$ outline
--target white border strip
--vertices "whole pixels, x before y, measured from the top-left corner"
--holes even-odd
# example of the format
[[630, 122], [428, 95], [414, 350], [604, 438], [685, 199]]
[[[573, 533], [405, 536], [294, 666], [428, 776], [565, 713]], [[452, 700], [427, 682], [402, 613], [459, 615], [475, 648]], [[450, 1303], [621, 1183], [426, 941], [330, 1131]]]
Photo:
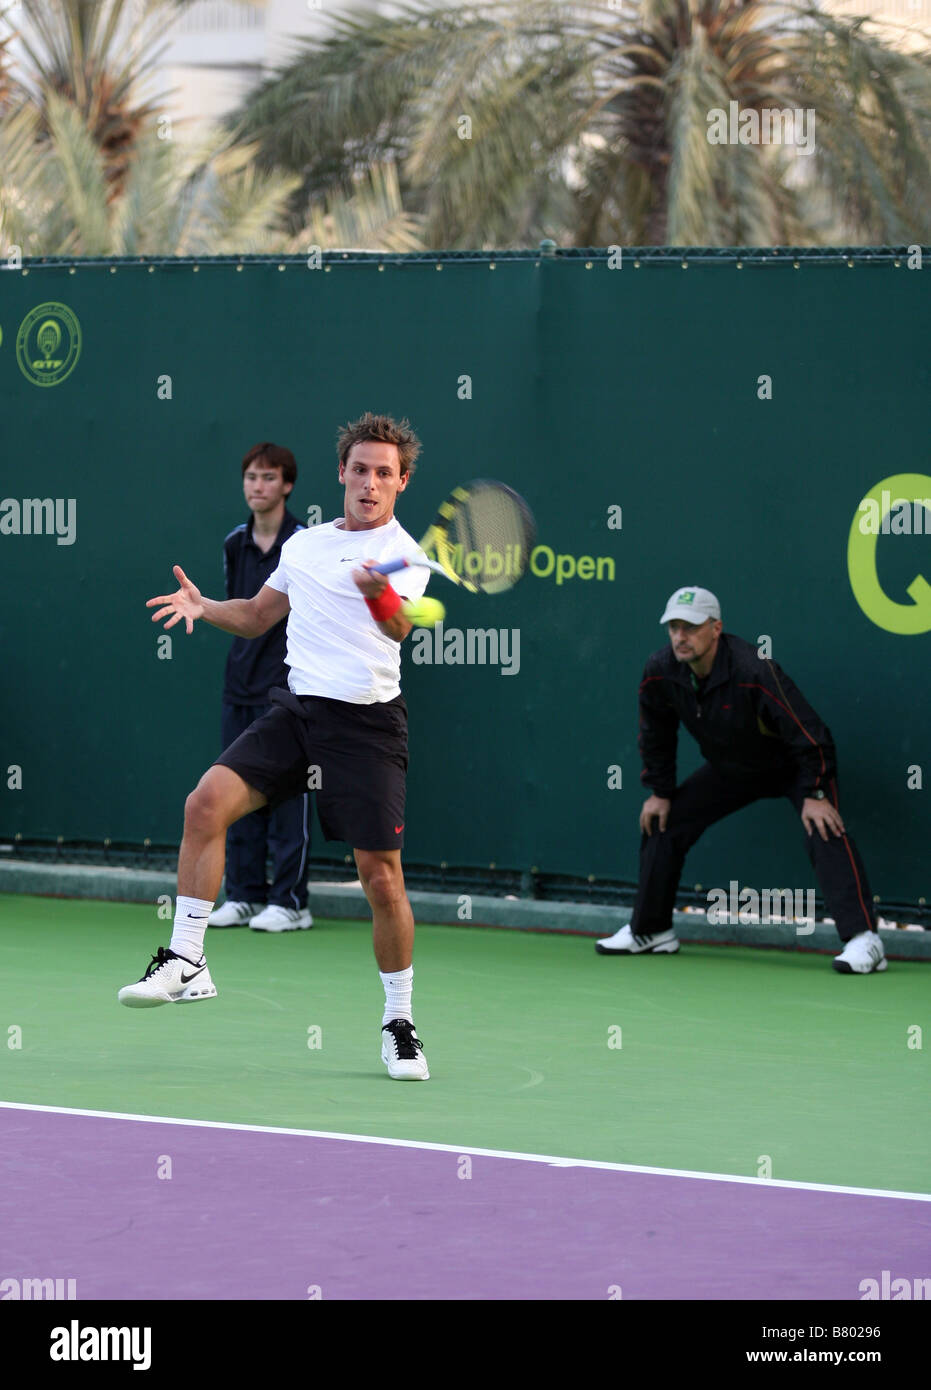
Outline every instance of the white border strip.
[[5, 1109], [112, 1119], [158, 1124], [208, 1128], [255, 1133], [294, 1136], [415, 1149], [542, 1163], [554, 1166], [584, 1168], [743, 1184], [769, 1188], [776, 1187], [790, 1189], [925, 1202], [931, 1202], [931, 1194], [749, 1177], [748, 1176], [625, 1164], [482, 1148], [326, 1131], [233, 1123], [0, 1101], [0, 1108]]

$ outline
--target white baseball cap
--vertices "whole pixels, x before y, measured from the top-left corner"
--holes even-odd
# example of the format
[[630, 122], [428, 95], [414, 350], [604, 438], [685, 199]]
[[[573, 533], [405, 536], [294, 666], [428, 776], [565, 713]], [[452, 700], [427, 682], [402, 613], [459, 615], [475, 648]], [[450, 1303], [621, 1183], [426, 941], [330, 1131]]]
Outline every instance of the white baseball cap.
[[707, 590], [696, 586], [688, 586], [676, 590], [669, 600], [660, 622], [662, 624], [675, 620], [680, 620], [699, 625], [710, 619], [720, 620], [721, 613], [719, 601], [714, 594]]

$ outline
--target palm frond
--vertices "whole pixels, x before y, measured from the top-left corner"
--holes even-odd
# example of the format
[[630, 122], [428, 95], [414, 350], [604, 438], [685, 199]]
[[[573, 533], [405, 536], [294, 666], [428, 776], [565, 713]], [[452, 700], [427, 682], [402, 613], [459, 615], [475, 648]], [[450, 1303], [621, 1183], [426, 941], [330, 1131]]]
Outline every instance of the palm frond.
[[40, 122], [38, 113], [32, 107], [24, 106], [9, 113], [0, 120], [0, 245], [0, 257], [7, 257], [12, 247], [17, 246], [26, 254], [31, 254], [34, 235], [32, 212], [37, 198], [41, 198], [41, 191], [48, 155], [39, 143]]
[[719, 154], [725, 147], [712, 145], [708, 139], [708, 112], [717, 108], [727, 109], [730, 96], [719, 62], [711, 48], [704, 28], [696, 25], [690, 43], [678, 53], [667, 74], [667, 124], [670, 155], [667, 197], [667, 239], [672, 245], [723, 244], [727, 241], [727, 221], [719, 200]]
[[392, 164], [375, 166], [357, 179], [355, 188], [348, 194], [330, 194], [323, 204], [311, 208], [304, 227], [291, 241], [289, 249], [296, 252], [318, 246], [323, 250], [349, 248], [384, 251], [396, 255], [424, 250], [420, 235], [423, 219], [403, 209], [397, 171]]
[[107, 255], [110, 249], [110, 228], [107, 207], [107, 185], [103, 158], [75, 104], [50, 91], [46, 96], [47, 118], [52, 147], [51, 169], [60, 177], [62, 206], [66, 210], [73, 226], [75, 239], [74, 254], [89, 255]]

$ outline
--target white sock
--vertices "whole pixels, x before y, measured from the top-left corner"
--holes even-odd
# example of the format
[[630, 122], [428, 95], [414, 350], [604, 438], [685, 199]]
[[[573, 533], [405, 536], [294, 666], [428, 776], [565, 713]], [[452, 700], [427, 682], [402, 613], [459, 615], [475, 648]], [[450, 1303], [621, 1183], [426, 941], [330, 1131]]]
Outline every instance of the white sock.
[[196, 964], [204, 954], [203, 946], [208, 917], [213, 910], [215, 903], [190, 897], [178, 896], [176, 900], [176, 907], [171, 940], [169, 949]]
[[386, 999], [383, 1020], [383, 1026], [395, 1019], [403, 1019], [413, 1023], [411, 1006], [413, 967], [409, 966], [406, 970], [387, 973], [378, 972], [384, 986]]

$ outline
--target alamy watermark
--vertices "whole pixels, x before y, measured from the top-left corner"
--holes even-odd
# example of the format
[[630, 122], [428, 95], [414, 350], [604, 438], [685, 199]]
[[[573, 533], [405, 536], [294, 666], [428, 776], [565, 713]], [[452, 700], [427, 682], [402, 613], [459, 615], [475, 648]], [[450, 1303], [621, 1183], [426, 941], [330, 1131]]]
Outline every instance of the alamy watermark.
[[796, 936], [809, 935], [815, 930], [815, 890], [763, 888], [762, 892], [750, 887], [740, 888], [738, 881], [731, 880], [727, 889], [714, 888], [707, 891], [708, 906], [706, 915], [710, 925], [766, 925], [776, 923], [795, 923]]
[[72, 1319], [68, 1326], [59, 1326], [51, 1329], [49, 1356], [52, 1361], [132, 1361], [134, 1370], [148, 1370], [151, 1365], [151, 1328], [136, 1326], [100, 1327], [81, 1325], [78, 1319]]
[[731, 100], [726, 111], [722, 108], [711, 108], [707, 114], [707, 139], [710, 144], [773, 145], [794, 146], [800, 154], [814, 154], [816, 114], [814, 108], [740, 108], [737, 100]]
[[7, 1278], [0, 1278], [0, 1300], [47, 1301], [62, 1300], [76, 1300], [76, 1278]]
[[872, 535], [931, 534], [931, 497], [909, 499], [897, 497], [893, 498], [889, 490], [883, 489], [878, 500], [874, 497], [868, 497], [859, 504], [858, 528], [861, 534]]
[[858, 1286], [861, 1300], [931, 1300], [931, 1278], [892, 1278], [891, 1271], [883, 1269], [879, 1280], [872, 1278], [861, 1279]]
[[411, 657], [415, 665], [482, 665], [499, 666], [501, 676], [518, 675], [520, 668], [520, 629], [483, 629], [471, 628], [464, 630], [445, 626], [440, 621], [432, 629], [416, 628], [411, 637], [412, 646]]
[[58, 545], [72, 545], [76, 539], [76, 498], [28, 498], [24, 500], [5, 498], [0, 501], [0, 536], [11, 535], [56, 535]]

